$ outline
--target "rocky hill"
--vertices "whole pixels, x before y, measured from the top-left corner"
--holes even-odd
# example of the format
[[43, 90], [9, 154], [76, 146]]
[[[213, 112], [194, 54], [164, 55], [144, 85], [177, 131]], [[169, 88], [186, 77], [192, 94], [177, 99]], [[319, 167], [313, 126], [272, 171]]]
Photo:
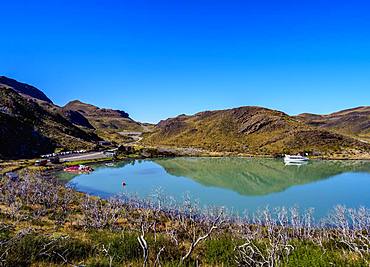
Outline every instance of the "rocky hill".
[[[259, 107], [241, 107], [232, 109], [201, 112], [191, 116], [182, 115], [159, 122], [156, 126], [149, 125], [137, 122], [130, 118], [129, 113], [119, 110], [101, 108], [76, 100], [70, 102], [63, 107], [57, 106], [40, 90], [32, 86], [0, 75], [0, 157], [28, 157], [52, 151], [55, 147], [63, 147], [68, 149], [93, 147], [96, 141], [101, 138], [119, 143], [136, 143], [140, 141], [145, 145], [155, 146], [199, 148], [207, 151], [239, 153], [246, 154], [276, 155], [284, 153], [308, 152], [314, 155], [332, 157], [349, 157], [354, 158], [363, 157], [370, 158], [370, 107], [361, 107], [345, 110], [327, 115], [303, 114], [296, 116], [290, 116], [282, 112]], [[142, 140], [141, 132], [145, 132]]]
[[364, 106], [360, 107], [349, 109], [344, 110], [326, 115], [321, 115], [306, 113], [301, 114], [295, 117], [299, 120], [309, 125], [314, 126], [325, 129], [333, 130], [340, 133], [353, 136], [361, 139], [370, 141], [370, 106]]
[[90, 148], [95, 146], [96, 141], [104, 139], [114, 141], [118, 143], [132, 142], [131, 133], [140, 134], [141, 131], [148, 128], [145, 124], [141, 124], [132, 120], [126, 112], [118, 110], [99, 108], [95, 106], [78, 101], [73, 101], [62, 107], [55, 104], [40, 90], [32, 86], [4, 76], [0, 76], [0, 88], [1, 92], [0, 113], [1, 119], [0, 123], [2, 127], [0, 131], [0, 158], [6, 158], [13, 157], [13, 158], [37, 156], [41, 153], [52, 152], [56, 147], [60, 147], [68, 149], [83, 148]]
[[52, 101], [40, 90], [32, 86], [25, 83], [22, 83], [10, 78], [4, 76], [0, 76], [0, 87], [5, 88], [3, 87], [12, 89], [22, 95], [26, 97], [30, 97], [33, 98], [50, 103], [52, 103]]
[[96, 107], [96, 106], [89, 104], [76, 100], [74, 100], [66, 104], [63, 108], [64, 111], [71, 111], [78, 112], [84, 116], [94, 128], [99, 130], [128, 131], [138, 131], [142, 130], [142, 125], [129, 117], [129, 114], [123, 111]]
[[162, 121], [157, 124], [153, 133], [147, 135], [143, 142], [148, 145], [178, 147], [193, 147], [200, 148], [212, 151], [224, 151], [251, 154], [273, 154], [307, 152], [318, 155], [333, 155], [337, 153], [348, 156], [362, 155], [370, 152], [370, 144], [365, 143], [350, 137], [326, 130], [308, 125], [301, 121], [282, 112], [259, 107], [248, 106], [233, 109], [201, 112], [191, 116], [183, 115]]
[[89, 129], [93, 129], [93, 126], [89, 122], [83, 115], [77, 112], [70, 110], [64, 110], [60, 107], [56, 105], [39, 89], [30, 85], [18, 81], [4, 76], [0, 76], [0, 87], [5, 88], [11, 89], [27, 99], [31, 99], [32, 100], [41, 106], [45, 109], [52, 113], [58, 113], [73, 124], [79, 126]]
[[20, 94], [13, 89], [6, 86], [0, 85], [0, 158], [8, 158], [33, 157], [45, 153], [53, 152], [56, 147], [61, 147], [69, 149], [88, 148], [92, 148], [99, 139], [95, 134], [86, 132], [74, 125], [58, 112], [53, 112], [41, 106], [33, 98], [24, 97], [25, 93]]

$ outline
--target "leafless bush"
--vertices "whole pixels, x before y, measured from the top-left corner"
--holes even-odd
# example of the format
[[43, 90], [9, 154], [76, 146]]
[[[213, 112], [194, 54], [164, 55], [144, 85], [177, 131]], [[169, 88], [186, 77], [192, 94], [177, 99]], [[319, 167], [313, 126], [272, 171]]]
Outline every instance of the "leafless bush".
[[145, 239], [145, 233], [147, 229], [143, 221], [141, 224], [141, 233], [137, 238], [140, 245], [143, 251], [143, 267], [145, 267], [147, 265], [149, 253], [149, 250], [147, 242]]
[[60, 258], [65, 264], [69, 263], [68, 258], [68, 256], [69, 248], [68, 248], [63, 251], [59, 252], [58, 249], [58, 244], [63, 241], [69, 239], [69, 235], [63, 235], [65, 236], [52, 237], [50, 241], [47, 243], [45, 243], [38, 253], [38, 256], [45, 256], [49, 258], [56, 256]]
[[83, 216], [83, 225], [87, 228], [103, 228], [114, 227], [117, 221], [122, 214], [123, 210], [122, 202], [118, 199], [114, 198], [105, 201], [99, 198], [93, 197], [86, 195], [83, 200], [81, 204]]
[[26, 173], [21, 179], [14, 180], [5, 178], [3, 178], [0, 190], [0, 201], [8, 206], [7, 214], [12, 220], [16, 220], [18, 221], [27, 219], [26, 213], [22, 210], [23, 206], [28, 206], [32, 211], [27, 215], [31, 215], [31, 219], [38, 219], [42, 216], [44, 216], [49, 213], [52, 214], [58, 214], [61, 207], [64, 212], [64, 217], [66, 217], [68, 209], [67, 206], [71, 204], [72, 199], [75, 194], [69, 190], [61, 190], [62, 186], [58, 185], [55, 178], [45, 177], [39, 174]]
[[370, 211], [364, 207], [361, 207], [357, 209], [347, 209], [345, 206], [337, 205], [334, 210], [329, 216], [327, 221], [328, 223], [327, 227], [332, 229], [327, 233], [329, 233], [328, 237], [333, 241], [341, 244], [351, 251], [356, 253], [362, 258], [363, 258], [370, 253]]
[[156, 256], [156, 258], [154, 263], [154, 267], [158, 266], [160, 267], [161, 265], [160, 261], [160, 257], [161, 253], [165, 250], [165, 246], [163, 246], [158, 252]]
[[[157, 190], [147, 199], [132, 195], [124, 195], [106, 200], [87, 195], [81, 196], [72, 189], [61, 186], [55, 179], [26, 173], [21, 179], [15, 181], [5, 178], [1, 181], [0, 196], [0, 201], [7, 206], [4, 213], [11, 220], [17, 222], [26, 218], [23, 206], [28, 206], [29, 213], [33, 219], [51, 214], [57, 224], [62, 225], [71, 213], [73, 205], [78, 203], [78, 209], [82, 214], [81, 224], [87, 229], [118, 229], [127, 230], [139, 233], [138, 241], [143, 251], [143, 265], [152, 264], [156, 266], [160, 265], [161, 252], [169, 249], [162, 246], [158, 251], [150, 250], [147, 237], [153, 234], [155, 243], [159, 234], [166, 235], [172, 244], [181, 252], [180, 263], [184, 263], [190, 259], [199, 245], [211, 236], [220, 232], [231, 234], [238, 241], [242, 240], [244, 244], [235, 246], [236, 264], [243, 266], [275, 266], [286, 262], [294, 247], [294, 241], [308, 241], [323, 247], [327, 241], [333, 242], [338, 248], [355, 253], [362, 258], [367, 258], [370, 253], [370, 210], [363, 207], [356, 209], [349, 209], [343, 206], [337, 206], [329, 217], [316, 223], [313, 214], [313, 209], [308, 209], [302, 213], [295, 207], [288, 209], [284, 207], [271, 210], [267, 208], [258, 211], [251, 216], [230, 216], [224, 209], [216, 208], [202, 208], [200, 204], [186, 195], [182, 203], [177, 202], [174, 198], [166, 196], [162, 190]], [[53, 255], [53, 247], [59, 241], [53, 240], [39, 253], [43, 255]], [[0, 242], [0, 246], [4, 248], [22, 237], [21, 233], [8, 240]], [[109, 246], [103, 247], [103, 251], [112, 264], [114, 255], [110, 254]], [[64, 253], [59, 251], [57, 255], [63, 262], [67, 263], [68, 250]], [[4, 249], [0, 259], [4, 259], [8, 250]], [[124, 224], [118, 221], [123, 218]], [[149, 251], [153, 257], [149, 258]]]
[[[250, 230], [246, 231], [244, 237], [245, 243], [236, 247], [236, 255], [235, 259], [237, 264], [240, 266], [277, 266], [282, 262], [286, 262], [291, 252], [295, 248], [289, 243], [290, 239], [289, 232], [286, 228], [288, 221], [287, 211], [285, 208], [277, 209], [273, 215], [267, 207], [263, 210], [261, 210], [256, 213], [253, 220], [256, 224], [252, 232], [250, 227], [246, 227]], [[299, 229], [299, 221], [294, 211], [292, 218], [295, 228]]]
[[3, 251], [1, 255], [0, 253], [0, 260], [1, 264], [5, 264], [6, 267], [6, 260], [7, 256], [13, 245], [20, 241], [22, 238], [32, 232], [32, 229], [30, 228], [25, 228], [20, 231], [15, 235], [9, 239], [0, 241], [0, 245], [1, 251]]
[[239, 225], [240, 233], [246, 243], [236, 247], [236, 261], [239, 266], [275, 266], [287, 261], [289, 255], [294, 248], [292, 244], [294, 240], [307, 241], [312, 242], [321, 246], [326, 242], [331, 241], [339, 247], [343, 247], [357, 254], [362, 258], [370, 254], [370, 240], [369, 236], [370, 224], [370, 211], [362, 206], [358, 209], [348, 209], [343, 206], [336, 206], [333, 212], [326, 218], [317, 224], [314, 223], [313, 216], [313, 209], [308, 209], [301, 215], [296, 207], [290, 209], [280, 208], [274, 210], [274, 212], [270, 212], [268, 208], [258, 211], [254, 216], [252, 222], [245, 223], [243, 227], [240, 227], [243, 223]]
[[[149, 245], [145, 237], [147, 233], [153, 233], [154, 237], [154, 242], [157, 242], [156, 234], [157, 232], [157, 224], [159, 217], [159, 211], [154, 210], [150, 209], [145, 209], [140, 211], [140, 217], [137, 222], [134, 222], [135, 225], [138, 225], [138, 229], [139, 234], [137, 238], [139, 244], [143, 252], [143, 267], [147, 266], [149, 263]], [[161, 266], [160, 261], [160, 257], [161, 253], [165, 250], [164, 246], [157, 252], [155, 260], [153, 264], [155, 266]]]
[[[204, 229], [197, 229], [196, 225], [191, 222], [190, 225], [192, 225], [188, 228], [188, 233], [190, 237], [191, 234], [191, 243], [189, 248], [185, 255], [181, 258], [181, 262], [183, 262], [187, 259], [188, 259], [191, 254], [197, 245], [202, 241], [208, 238], [214, 230], [218, 228], [222, 223], [222, 211], [220, 211], [220, 213], [214, 218], [210, 217], [210, 221], [207, 221], [206, 226]], [[197, 233], [198, 231], [198, 235], [197, 237]]]
[[183, 204], [178, 207], [176, 212], [171, 209], [171, 214], [176, 222], [176, 230], [167, 231], [170, 237], [178, 247], [179, 243], [178, 241], [180, 235], [182, 240], [185, 240], [191, 244], [186, 250], [185, 254], [181, 257], [180, 262], [182, 263], [189, 258], [198, 244], [210, 237], [213, 231], [219, 228], [225, 220], [224, 211], [222, 208], [211, 208], [201, 209], [198, 201], [192, 201], [189, 195], [185, 195]]
[[[198, 202], [192, 200], [186, 195], [182, 204], [178, 203], [172, 198], [166, 197], [161, 190], [157, 190], [147, 199], [141, 199], [136, 196], [121, 195], [122, 202], [129, 210], [133, 208], [138, 211], [138, 218], [132, 217], [133, 213], [127, 214], [130, 225], [136, 225], [136, 228], [139, 233], [138, 241], [143, 251], [143, 265], [146, 266], [149, 261], [149, 247], [145, 237], [147, 233], [152, 233], [154, 237], [154, 242], [158, 242], [156, 237], [159, 225], [161, 225], [162, 232], [168, 236], [175, 246], [180, 249], [184, 249], [183, 244], [185, 240], [191, 244], [183, 255], [179, 260], [183, 262], [187, 260], [199, 243], [206, 239], [224, 222], [225, 218], [223, 209], [211, 208], [201, 209]], [[154, 263], [155, 266], [160, 265], [160, 255], [165, 250], [165, 246], [156, 252], [156, 257]]]
[[108, 244], [108, 246], [105, 246], [103, 243], [102, 247], [102, 251], [106, 257], [107, 256], [109, 259], [109, 266], [111, 267], [113, 263], [114, 255], [111, 254], [111, 244]]

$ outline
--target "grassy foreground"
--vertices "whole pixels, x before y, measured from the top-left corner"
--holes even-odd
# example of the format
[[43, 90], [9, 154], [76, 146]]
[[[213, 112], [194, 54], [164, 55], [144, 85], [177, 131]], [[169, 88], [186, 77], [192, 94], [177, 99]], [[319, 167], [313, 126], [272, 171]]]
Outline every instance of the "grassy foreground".
[[201, 209], [197, 203], [185, 197], [181, 205], [157, 191], [152, 198], [144, 200], [129, 196], [105, 200], [79, 193], [70, 188], [66, 188], [53, 177], [25, 170], [19, 180], [13, 181], [3, 177], [0, 182], [0, 265], [6, 266], [199, 266], [370, 266], [370, 212], [367, 208], [350, 209], [340, 206], [336, 207], [327, 219], [319, 223], [314, 223], [311, 209], [302, 214], [295, 208], [288, 209], [282, 208], [272, 211], [265, 209], [250, 217], [230, 217], [220, 208]]

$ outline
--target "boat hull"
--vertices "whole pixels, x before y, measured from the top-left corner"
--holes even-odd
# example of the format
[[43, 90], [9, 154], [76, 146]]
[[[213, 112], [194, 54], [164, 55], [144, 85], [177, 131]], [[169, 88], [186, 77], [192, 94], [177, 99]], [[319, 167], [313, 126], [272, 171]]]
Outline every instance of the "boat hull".
[[287, 163], [298, 163], [307, 162], [309, 159], [306, 157], [298, 156], [294, 156], [286, 155], [284, 158], [284, 162]]

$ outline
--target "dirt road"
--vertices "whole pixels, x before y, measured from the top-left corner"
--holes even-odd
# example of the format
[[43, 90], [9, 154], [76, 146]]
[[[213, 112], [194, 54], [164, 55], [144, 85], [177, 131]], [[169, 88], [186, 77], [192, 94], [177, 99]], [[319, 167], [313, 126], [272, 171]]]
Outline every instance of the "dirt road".
[[65, 156], [60, 157], [60, 161], [63, 162], [75, 161], [84, 160], [90, 160], [95, 159], [106, 158], [110, 156], [103, 153], [105, 152], [99, 151], [101, 152], [92, 152], [80, 154], [65, 155]]

